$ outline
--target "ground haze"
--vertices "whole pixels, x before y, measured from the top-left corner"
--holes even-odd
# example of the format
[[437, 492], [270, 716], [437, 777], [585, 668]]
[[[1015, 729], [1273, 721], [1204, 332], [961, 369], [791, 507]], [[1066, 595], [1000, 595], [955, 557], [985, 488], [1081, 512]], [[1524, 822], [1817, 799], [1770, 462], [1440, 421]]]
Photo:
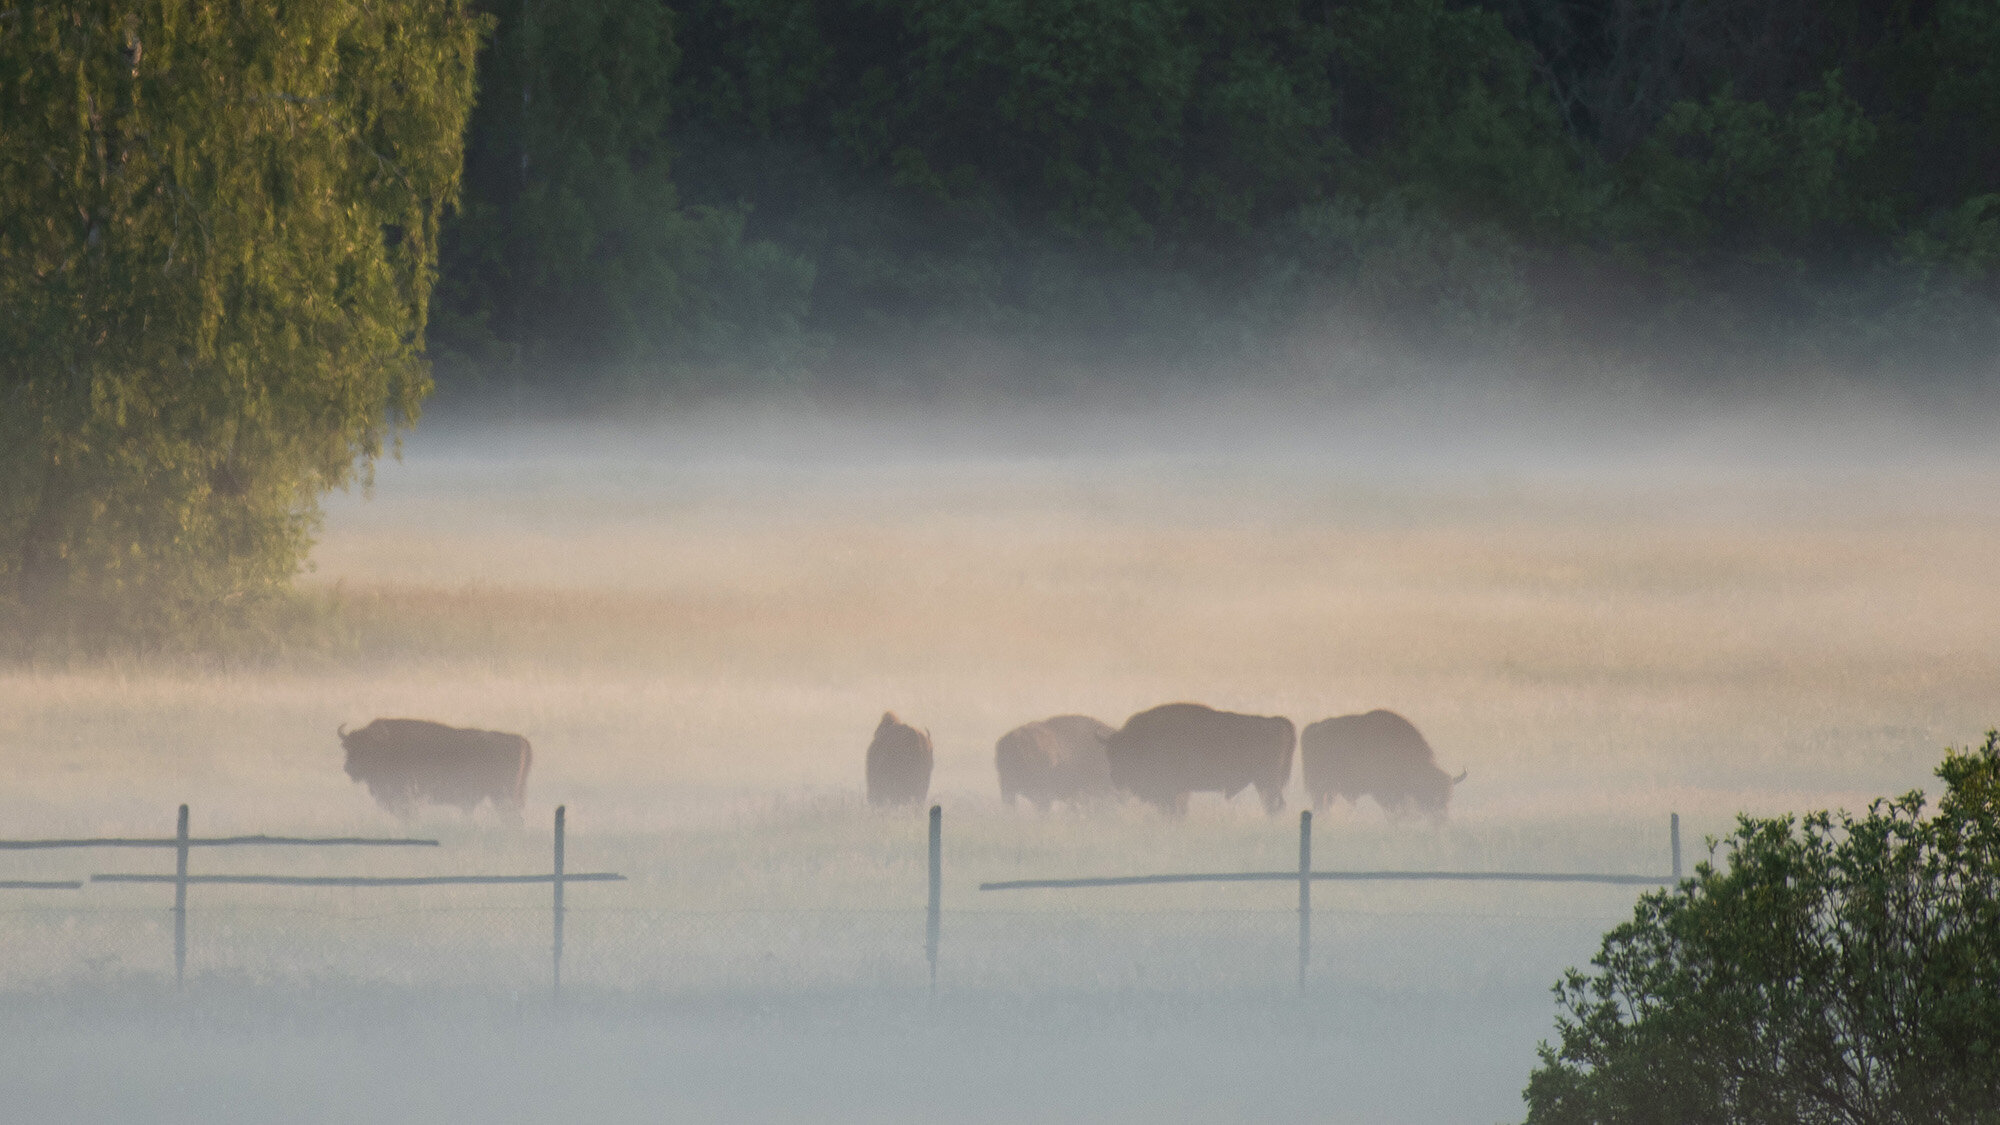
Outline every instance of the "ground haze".
[[[1630, 910], [1633, 888], [1319, 884], [1309, 993], [1297, 996], [1291, 888], [1278, 885], [980, 894], [982, 879], [1290, 867], [1304, 794], [1295, 772], [1285, 816], [1199, 794], [1181, 823], [1133, 803], [1043, 816], [999, 805], [993, 742], [1022, 721], [1079, 712], [1111, 722], [1174, 699], [1307, 722], [1381, 707], [1412, 719], [1458, 785], [1446, 824], [1391, 820], [1368, 801], [1318, 818], [1317, 866], [1664, 872], [1669, 812], [1681, 813], [1690, 864], [1735, 815], [1845, 805], [1927, 784], [1943, 745], [1971, 743], [2000, 718], [2000, 462], [1961, 439], [1975, 427], [1872, 405], [1611, 408], [1489, 393], [1346, 403], [1227, 400], [1121, 409], [888, 411], [780, 406], [708, 408], [655, 424], [427, 422], [367, 497], [336, 497], [306, 587], [337, 606], [326, 640], [269, 660], [14, 667], [0, 674], [1, 809], [9, 836], [170, 833], [176, 803], [193, 805], [196, 832], [425, 832], [446, 844], [425, 854], [197, 856], [206, 871], [503, 871], [545, 867], [552, 807], [569, 806], [572, 869], [620, 870], [628, 884], [571, 888], [567, 1015], [546, 1010], [546, 890], [365, 892], [198, 888], [190, 928], [191, 998], [172, 1004], [160, 888], [91, 887], [58, 900], [8, 892], [6, 992], [21, 1012], [0, 1076], [32, 1117], [104, 1118], [265, 1119], [306, 1090], [332, 1119], [456, 1116], [843, 1120], [1309, 1116], [1340, 1121], [1491, 1121], [1516, 1115], [1536, 1039], [1550, 1034], [1549, 984]], [[525, 734], [535, 747], [525, 826], [438, 810], [398, 823], [344, 775], [335, 727], [400, 715]], [[885, 709], [931, 732], [947, 829], [944, 944], [936, 999], [924, 987], [922, 818], [865, 808], [862, 753]], [[6, 879], [160, 869], [158, 854], [0, 855]], [[116, 1074], [74, 1094], [96, 1065]]]

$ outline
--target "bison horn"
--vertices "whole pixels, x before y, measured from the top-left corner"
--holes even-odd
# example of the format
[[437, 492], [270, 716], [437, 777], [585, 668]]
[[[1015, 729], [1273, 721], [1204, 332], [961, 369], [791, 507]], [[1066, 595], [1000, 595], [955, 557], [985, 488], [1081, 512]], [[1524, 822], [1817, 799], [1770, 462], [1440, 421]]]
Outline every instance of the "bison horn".
[[1459, 776], [1452, 779], [1452, 784], [1456, 785], [1464, 781], [1467, 776], [1469, 771], [1462, 770]]
[[337, 727], [338, 737], [344, 741], [347, 736], [344, 722]]

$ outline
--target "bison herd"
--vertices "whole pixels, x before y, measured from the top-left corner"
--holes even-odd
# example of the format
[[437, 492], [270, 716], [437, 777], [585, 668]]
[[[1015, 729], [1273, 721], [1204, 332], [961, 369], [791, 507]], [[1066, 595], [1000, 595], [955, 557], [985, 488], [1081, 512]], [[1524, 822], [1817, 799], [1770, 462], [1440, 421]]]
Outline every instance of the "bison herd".
[[[1184, 814], [1191, 794], [1214, 791], [1227, 798], [1253, 787], [1269, 813], [1281, 810], [1296, 747], [1300, 753], [1305, 787], [1316, 807], [1325, 808], [1336, 796], [1352, 803], [1367, 795], [1392, 815], [1419, 814], [1442, 821], [1454, 786], [1467, 775], [1451, 778], [1437, 764], [1431, 747], [1407, 719], [1385, 710], [1326, 719], [1297, 732], [1289, 718], [1230, 713], [1193, 703], [1170, 703], [1137, 713], [1117, 730], [1089, 716], [1065, 715], [1027, 723], [1002, 736], [994, 751], [1002, 801], [1011, 804], [1022, 797], [1043, 812], [1057, 801], [1082, 806], [1125, 792], [1176, 816]], [[885, 713], [868, 748], [866, 770], [869, 801], [879, 805], [921, 804], [928, 793], [934, 756], [929, 734]]]
[[[1175, 816], [1184, 814], [1191, 794], [1213, 792], [1228, 798], [1253, 787], [1268, 812], [1280, 811], [1297, 747], [1306, 789], [1316, 807], [1324, 808], [1337, 797], [1352, 803], [1367, 795], [1391, 815], [1419, 814], [1442, 821], [1454, 787], [1467, 776], [1450, 777], [1438, 767], [1431, 747], [1409, 721], [1386, 709], [1326, 719], [1297, 731], [1288, 718], [1234, 713], [1192, 703], [1170, 703], [1135, 714], [1117, 729], [1084, 715], [1063, 715], [1024, 724], [1001, 737], [994, 750], [1002, 800], [1010, 805], [1022, 797], [1043, 812], [1059, 801], [1076, 807], [1128, 794]], [[407, 817], [422, 803], [451, 805], [470, 813], [483, 801], [518, 819], [532, 757], [528, 740], [517, 734], [452, 727], [422, 719], [378, 719], [352, 732], [340, 728], [348, 777], [364, 785], [382, 807]], [[866, 753], [867, 800], [876, 805], [920, 805], [927, 798], [935, 761], [930, 734], [884, 713]]]

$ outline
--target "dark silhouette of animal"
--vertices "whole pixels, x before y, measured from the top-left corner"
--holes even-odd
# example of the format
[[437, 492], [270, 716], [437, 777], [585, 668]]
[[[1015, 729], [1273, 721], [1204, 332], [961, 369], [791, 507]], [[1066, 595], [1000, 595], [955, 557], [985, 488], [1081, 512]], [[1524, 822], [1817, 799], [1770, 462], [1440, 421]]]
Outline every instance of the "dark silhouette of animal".
[[1044, 813], [1058, 799], [1075, 804], [1107, 796], [1113, 792], [1105, 746], [1114, 729], [1091, 717], [1079, 715], [1064, 715], [1025, 724], [1003, 736], [996, 745], [995, 759], [1003, 802], [1012, 806], [1017, 796], [1025, 797]]
[[1367, 794], [1394, 817], [1415, 811], [1442, 822], [1454, 787], [1467, 775], [1451, 778], [1436, 763], [1433, 750], [1413, 725], [1395, 712], [1377, 709], [1368, 713], [1331, 718], [1308, 725], [1301, 734], [1302, 770], [1307, 791], [1318, 808], [1325, 808], [1335, 796], [1352, 802]]
[[365, 785], [378, 804], [401, 817], [413, 815], [419, 803], [451, 805], [470, 813], [483, 801], [491, 801], [495, 809], [518, 817], [524, 804], [526, 780], [532, 759], [529, 741], [518, 734], [453, 727], [431, 721], [411, 719], [378, 719], [351, 733], [342, 726], [338, 731], [346, 753], [345, 770], [350, 778]]
[[1135, 714], [1107, 740], [1106, 752], [1112, 784], [1174, 815], [1185, 814], [1189, 793], [1215, 791], [1229, 797], [1254, 784], [1268, 812], [1275, 813], [1283, 808], [1283, 791], [1290, 777], [1296, 734], [1290, 719], [1230, 713], [1191, 703], [1173, 703]]
[[921, 805], [926, 798], [934, 764], [933, 749], [929, 733], [900, 722], [893, 713], [885, 712], [867, 751], [866, 768], [868, 800], [873, 805]]

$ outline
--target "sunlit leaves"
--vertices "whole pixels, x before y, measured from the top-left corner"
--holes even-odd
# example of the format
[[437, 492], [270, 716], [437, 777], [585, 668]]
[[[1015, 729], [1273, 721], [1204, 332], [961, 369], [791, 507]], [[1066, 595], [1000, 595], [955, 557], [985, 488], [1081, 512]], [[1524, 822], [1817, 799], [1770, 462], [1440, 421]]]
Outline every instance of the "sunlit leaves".
[[14, 630], [162, 640], [215, 621], [283, 585], [300, 566], [316, 519], [316, 498], [377, 456], [392, 428], [414, 417], [428, 384], [420, 349], [441, 213], [456, 191], [478, 25], [458, 3], [391, 2], [279, 5], [104, 1], [18, 6], [0, 24], [0, 390], [7, 404], [0, 425], [0, 601]]

